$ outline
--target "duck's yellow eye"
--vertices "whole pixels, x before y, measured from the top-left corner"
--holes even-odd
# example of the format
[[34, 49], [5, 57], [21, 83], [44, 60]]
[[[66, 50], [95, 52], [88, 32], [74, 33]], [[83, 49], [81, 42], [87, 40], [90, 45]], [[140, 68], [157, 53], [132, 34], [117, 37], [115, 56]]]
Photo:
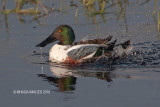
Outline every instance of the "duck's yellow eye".
[[59, 30], [59, 32], [62, 32], [62, 30]]

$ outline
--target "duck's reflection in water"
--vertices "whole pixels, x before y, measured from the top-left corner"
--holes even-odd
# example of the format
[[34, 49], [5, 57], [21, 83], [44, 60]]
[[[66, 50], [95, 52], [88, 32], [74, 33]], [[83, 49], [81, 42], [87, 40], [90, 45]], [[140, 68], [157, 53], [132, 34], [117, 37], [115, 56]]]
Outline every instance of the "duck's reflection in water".
[[107, 82], [112, 82], [113, 80], [113, 78], [130, 78], [130, 76], [128, 75], [124, 75], [116, 74], [111, 71], [96, 72], [92, 72], [83, 70], [82, 72], [82, 70], [80, 71], [72, 68], [72, 66], [59, 66], [51, 64], [50, 66], [50, 70], [53, 74], [53, 76], [49, 76], [46, 74], [38, 74], [38, 77], [42, 77], [44, 80], [49, 82], [50, 84], [56, 86], [54, 87], [58, 87], [58, 91], [63, 92], [74, 91], [76, 88], [76, 81], [78, 77], [91, 77], [106, 81]]
[[49, 76], [46, 74], [38, 74], [38, 77], [42, 77], [42, 78], [50, 83], [50, 84], [55, 86], [58, 87], [58, 91], [64, 92], [65, 91], [71, 91], [75, 90], [75, 86], [77, 78], [73, 76], [72, 77], [72, 72], [68, 71], [67, 70], [67, 69], [59, 67], [54, 66], [50, 66], [50, 69], [52, 73], [53, 71], [53, 76]]
[[76, 79], [78, 78], [71, 76], [57, 78], [57, 77], [48, 76], [45, 74], [38, 74], [38, 76], [43, 78], [49, 82], [51, 84], [56, 86], [57, 88], [58, 86], [58, 90], [63, 92], [64, 91], [71, 91], [75, 90]]

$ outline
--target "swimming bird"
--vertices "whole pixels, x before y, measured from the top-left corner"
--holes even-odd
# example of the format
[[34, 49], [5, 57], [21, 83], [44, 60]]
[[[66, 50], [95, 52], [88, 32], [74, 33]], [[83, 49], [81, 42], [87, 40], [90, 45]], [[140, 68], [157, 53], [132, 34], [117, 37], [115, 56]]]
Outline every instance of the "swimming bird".
[[103, 56], [110, 57], [114, 58], [124, 56], [122, 55], [127, 55], [130, 51], [131, 49], [130, 40], [127, 41], [121, 44], [115, 45], [116, 41], [117, 40], [115, 40], [111, 42], [110, 41], [112, 38], [112, 36], [109, 36], [105, 38], [99, 38], [91, 40], [82, 41], [76, 42], [74, 42], [75, 38], [75, 34], [73, 29], [68, 25], [61, 25], [57, 27], [50, 36], [36, 46], [37, 47], [45, 47], [46, 45], [55, 41], [59, 41], [58, 43], [53, 45], [49, 52], [49, 61], [53, 62], [62, 63], [75, 64], [87, 62], [91, 62], [96, 61], [99, 57]]

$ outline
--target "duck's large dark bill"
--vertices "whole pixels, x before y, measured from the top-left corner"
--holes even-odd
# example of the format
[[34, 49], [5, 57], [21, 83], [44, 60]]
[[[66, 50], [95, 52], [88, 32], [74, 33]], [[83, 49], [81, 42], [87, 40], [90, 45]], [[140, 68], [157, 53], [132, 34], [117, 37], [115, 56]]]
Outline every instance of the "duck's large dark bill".
[[48, 44], [53, 42], [57, 40], [55, 37], [54, 38], [52, 33], [50, 36], [40, 43], [35, 46], [38, 47], [44, 47]]

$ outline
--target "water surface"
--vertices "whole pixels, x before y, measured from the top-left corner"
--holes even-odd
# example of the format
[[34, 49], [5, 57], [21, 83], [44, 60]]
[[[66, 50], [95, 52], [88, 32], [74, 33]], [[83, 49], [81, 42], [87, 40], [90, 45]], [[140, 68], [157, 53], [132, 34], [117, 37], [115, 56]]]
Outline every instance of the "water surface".
[[[123, 107], [127, 106], [132, 107], [159, 107], [160, 105], [160, 59], [160, 35], [157, 28], [157, 24], [152, 14], [155, 1], [150, 1], [145, 3], [145, 1], [130, 1], [125, 5], [124, 1], [122, 5], [117, 3], [113, 4], [110, 2], [106, 5], [105, 14], [96, 14], [87, 10], [79, 0], [72, 2], [78, 5], [78, 16], [75, 20], [75, 7], [70, 7], [70, 1], [60, 0], [62, 1], [40, 1], [44, 4], [57, 9], [48, 15], [37, 20], [34, 20], [34, 16], [27, 15], [21, 16], [24, 21], [20, 21], [17, 14], [14, 13], [5, 15], [0, 13], [0, 36], [1, 34], [0, 43], [0, 73], [1, 71], [0, 80], [1, 87], [0, 90], [0, 105], [8, 107], [21, 106], [25, 107], [32, 106], [37, 106], [41, 107], [46, 105], [60, 107], [104, 107], [108, 106], [113, 107]], [[117, 44], [126, 40], [131, 39], [133, 48], [133, 52], [125, 59], [113, 61], [110, 66], [102, 60], [97, 63], [73, 66], [64, 65], [48, 62], [48, 54], [49, 50], [54, 43], [53, 43], [42, 49], [42, 56], [40, 49], [34, 46], [50, 35], [55, 28], [62, 24], [67, 24], [73, 27], [76, 35], [76, 41], [84, 39], [91, 39], [99, 37], [105, 37], [109, 35], [113, 35], [113, 40], [117, 38]], [[40, 94], [13, 94], [15, 90], [42, 90], [50, 91], [50, 93]], [[12, 8], [12, 2], [7, 1], [8, 7]], [[96, 2], [95, 7], [98, 11], [98, 5]], [[157, 15], [155, 15], [156, 19]]]

